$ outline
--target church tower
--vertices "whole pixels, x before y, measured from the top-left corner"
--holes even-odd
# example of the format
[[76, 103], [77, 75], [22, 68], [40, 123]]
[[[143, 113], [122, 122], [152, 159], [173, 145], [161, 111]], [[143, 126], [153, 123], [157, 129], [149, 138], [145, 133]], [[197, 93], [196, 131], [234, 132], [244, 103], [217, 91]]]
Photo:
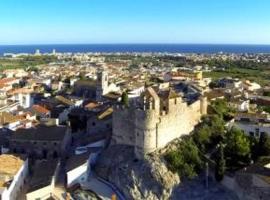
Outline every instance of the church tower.
[[103, 70], [101, 70], [97, 72], [97, 82], [96, 95], [96, 99], [97, 101], [101, 101], [102, 99], [102, 95], [106, 94], [108, 90], [108, 86], [109, 84], [108, 79], [108, 75], [107, 71]]

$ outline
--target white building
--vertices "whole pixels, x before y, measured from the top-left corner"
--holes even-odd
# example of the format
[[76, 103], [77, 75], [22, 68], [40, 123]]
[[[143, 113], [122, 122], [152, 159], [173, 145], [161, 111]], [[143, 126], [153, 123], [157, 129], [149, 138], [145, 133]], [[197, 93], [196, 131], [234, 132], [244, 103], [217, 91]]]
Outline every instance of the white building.
[[33, 91], [32, 89], [24, 88], [21, 88], [17, 89], [9, 93], [10, 98], [11, 100], [19, 102], [20, 106], [22, 106], [24, 108], [30, 108], [33, 104], [33, 99], [32, 95]]
[[249, 91], [253, 91], [261, 89], [261, 87], [258, 83], [252, 82], [251, 82], [247, 80], [248, 81], [243, 82], [243, 87], [244, 89]]
[[28, 159], [24, 158], [21, 158], [13, 155], [3, 154], [4, 155], [0, 155], [0, 199], [3, 200], [14, 200], [18, 198], [23, 189], [24, 185], [26, 182], [26, 178], [28, 174]]
[[253, 114], [245, 113], [241, 113], [235, 116], [235, 120], [232, 125], [240, 129], [247, 135], [256, 137], [260, 137], [261, 134], [264, 133], [268, 134], [270, 137], [270, 117], [266, 114]]
[[76, 184], [82, 184], [87, 181], [88, 178], [91, 170], [90, 167], [90, 154], [88, 153], [89, 152], [78, 155], [76, 155], [68, 159], [66, 166], [67, 183], [67, 187], [71, 187]]

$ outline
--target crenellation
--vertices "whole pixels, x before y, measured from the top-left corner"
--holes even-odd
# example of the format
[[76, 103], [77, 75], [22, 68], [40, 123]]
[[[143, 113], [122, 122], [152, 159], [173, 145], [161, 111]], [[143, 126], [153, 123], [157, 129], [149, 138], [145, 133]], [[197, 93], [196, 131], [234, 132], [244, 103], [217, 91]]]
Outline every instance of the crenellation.
[[[151, 153], [157, 149], [165, 147], [171, 141], [193, 131], [195, 125], [199, 122], [202, 115], [205, 111], [205, 107], [207, 107], [207, 98], [201, 98], [189, 105], [180, 97], [176, 95], [160, 98], [156, 92], [152, 88], [148, 88], [141, 99], [142, 107], [135, 107], [132, 105], [128, 108], [116, 109], [113, 115], [113, 138], [114, 144], [125, 144], [134, 146], [135, 155], [139, 158], [143, 158], [145, 154]], [[173, 91], [169, 91], [171, 95]], [[200, 107], [204, 106], [204, 108]]]

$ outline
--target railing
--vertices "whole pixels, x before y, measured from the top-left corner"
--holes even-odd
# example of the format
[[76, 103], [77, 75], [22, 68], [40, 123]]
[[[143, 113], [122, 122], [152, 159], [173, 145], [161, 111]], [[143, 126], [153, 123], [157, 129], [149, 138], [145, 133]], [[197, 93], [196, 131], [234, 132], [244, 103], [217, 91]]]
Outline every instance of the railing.
[[96, 176], [97, 179], [108, 186], [109, 187], [116, 193], [117, 197], [119, 197], [120, 200], [126, 200], [126, 199], [123, 194], [122, 194], [118, 188], [111, 183], [100, 177]]

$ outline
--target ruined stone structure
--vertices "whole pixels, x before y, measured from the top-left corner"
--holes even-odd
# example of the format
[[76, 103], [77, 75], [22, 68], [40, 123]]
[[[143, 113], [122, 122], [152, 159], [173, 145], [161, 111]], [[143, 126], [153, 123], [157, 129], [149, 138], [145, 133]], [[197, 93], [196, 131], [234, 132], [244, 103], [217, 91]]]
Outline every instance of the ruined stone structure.
[[178, 95], [171, 89], [155, 91], [153, 88], [149, 87], [138, 101], [127, 108], [121, 106], [117, 106], [114, 108], [113, 119], [113, 126], [112, 145], [117, 144], [129, 145], [134, 146], [135, 153], [138, 158], [142, 158], [146, 154], [150, 153], [160, 148], [164, 147], [173, 140], [185, 134], [189, 134], [194, 128], [194, 127], [199, 121], [202, 115], [206, 114], [207, 110], [207, 98], [202, 97], [190, 105], [189, 105]]

